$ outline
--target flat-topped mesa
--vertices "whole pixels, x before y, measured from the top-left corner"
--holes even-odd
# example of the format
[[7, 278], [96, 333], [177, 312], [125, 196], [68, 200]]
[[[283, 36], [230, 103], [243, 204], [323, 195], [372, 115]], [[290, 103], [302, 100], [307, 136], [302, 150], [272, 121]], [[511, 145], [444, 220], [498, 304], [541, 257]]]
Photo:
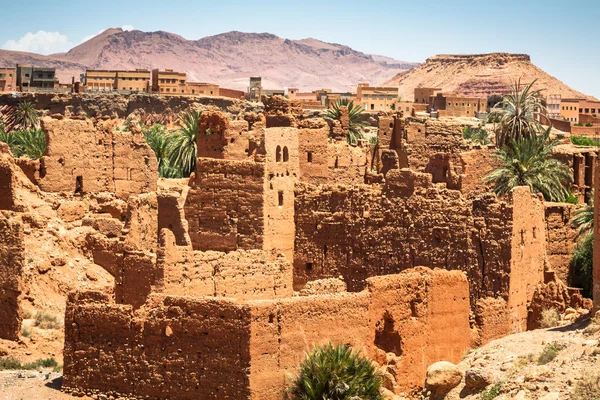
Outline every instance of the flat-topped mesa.
[[526, 54], [518, 54], [498, 52], [497, 53], [479, 54], [439, 54], [427, 59], [425, 63], [448, 63], [465, 62], [469, 64], [484, 65], [504, 64], [510, 62], [531, 62], [530, 56]]

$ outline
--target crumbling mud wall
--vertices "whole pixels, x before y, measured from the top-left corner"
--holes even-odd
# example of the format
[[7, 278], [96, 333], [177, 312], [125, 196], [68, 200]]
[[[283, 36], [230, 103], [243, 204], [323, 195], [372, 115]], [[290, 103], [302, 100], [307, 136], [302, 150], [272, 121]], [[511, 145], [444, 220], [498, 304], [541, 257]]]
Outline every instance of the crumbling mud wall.
[[203, 158], [197, 159], [195, 180], [189, 190], [184, 208], [185, 216], [188, 223], [191, 241], [194, 249], [204, 251], [210, 250], [223, 251], [230, 251], [238, 249], [263, 249], [264, 231], [263, 198], [264, 194], [265, 164], [252, 161], [234, 161]]
[[116, 193], [120, 198], [125, 199], [132, 195], [156, 190], [156, 182], [158, 177], [156, 157], [140, 135], [122, 132], [113, 132], [114, 121], [97, 121], [96, 126], [92, 120], [56, 119], [47, 117], [41, 119], [41, 125], [46, 135], [47, 146], [45, 155], [41, 158], [38, 183], [41, 189], [47, 192], [91, 193], [108, 192]]
[[156, 283], [153, 290], [170, 295], [185, 295], [227, 297], [240, 300], [253, 299], [269, 299], [292, 296], [293, 292], [292, 277], [292, 265], [285, 257], [276, 255], [262, 250], [239, 250], [226, 253], [214, 251], [201, 252], [193, 250], [191, 246], [177, 246], [174, 234], [166, 229], [161, 232], [161, 244], [158, 255], [157, 266], [160, 271], [160, 279]]
[[[593, 233], [594, 237], [593, 256], [593, 269], [592, 273], [593, 279], [593, 288], [592, 292], [593, 302], [593, 311], [596, 312], [600, 306], [600, 189], [594, 191], [593, 200], [594, 198], [594, 216]], [[597, 158], [594, 167], [594, 178], [593, 182], [595, 188], [600, 188], [600, 163]]]
[[17, 184], [14, 174], [14, 169], [15, 167], [14, 160], [9, 153], [8, 145], [7, 147], [2, 143], [0, 143], [1, 148], [0, 149], [0, 210], [13, 210], [15, 206], [15, 196], [16, 198], [15, 188]]
[[552, 270], [556, 272], [557, 276], [562, 282], [569, 282], [569, 274], [570, 264], [576, 242], [577, 228], [574, 228], [571, 223], [577, 206], [572, 204], [562, 203], [551, 203], [547, 202], [545, 205], [545, 212], [547, 243], [547, 260]]
[[399, 275], [371, 278], [364, 292], [305, 296], [268, 300], [233, 301], [229, 299], [153, 295], [141, 310], [134, 311], [128, 306], [117, 305], [107, 297], [94, 292], [74, 293], [70, 297], [66, 316], [64, 390], [77, 393], [87, 393], [96, 390], [106, 393], [176, 399], [194, 398], [211, 399], [281, 399], [289, 383], [288, 376], [294, 374], [304, 355], [314, 345], [330, 342], [348, 344], [384, 365], [396, 376], [394, 386], [396, 392], [412, 390], [422, 385], [427, 366], [436, 361], [443, 360], [458, 362], [469, 345], [469, 316], [468, 284], [463, 273], [418, 268]]
[[0, 339], [17, 340], [21, 333], [21, 327], [22, 317], [20, 303], [20, 297], [23, 291], [24, 284], [22, 280], [24, 263], [23, 232], [23, 227], [20, 219], [15, 214], [5, 211], [0, 211]]
[[364, 183], [367, 166], [367, 148], [360, 146], [351, 146], [344, 140], [337, 141], [330, 139], [330, 128], [323, 119], [311, 120], [311, 125], [298, 130], [299, 144], [300, 181], [314, 184], [325, 184], [334, 182], [348, 185]]
[[[296, 237], [294, 261], [294, 285], [296, 290], [301, 289], [307, 281], [342, 276], [350, 291], [363, 290], [367, 277], [391, 274], [419, 265], [428, 265], [449, 270], [463, 270], [467, 275], [470, 286], [471, 303], [474, 308], [477, 299], [485, 297], [501, 297], [526, 314], [526, 304], [518, 300], [530, 296], [529, 286], [543, 280], [543, 258], [545, 254], [545, 235], [543, 202], [523, 189], [516, 190], [517, 200], [500, 201], [490, 194], [472, 201], [466, 199], [457, 191], [448, 190], [432, 184], [431, 175], [396, 169], [388, 172], [383, 188], [365, 186], [347, 187], [343, 186], [318, 188], [308, 185], [300, 185], [296, 191]], [[515, 317], [518, 324], [526, 320], [521, 314]], [[521, 218], [516, 216], [522, 209], [524, 214]], [[523, 282], [515, 282], [517, 275]]]

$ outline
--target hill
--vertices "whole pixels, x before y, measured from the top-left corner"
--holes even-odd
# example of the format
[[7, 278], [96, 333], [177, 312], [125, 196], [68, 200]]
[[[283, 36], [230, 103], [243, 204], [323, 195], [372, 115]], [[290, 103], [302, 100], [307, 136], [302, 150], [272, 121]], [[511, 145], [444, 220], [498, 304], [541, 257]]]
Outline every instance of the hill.
[[482, 96], [486, 97], [491, 94], [508, 92], [510, 85], [510, 80], [521, 78], [521, 82], [528, 83], [536, 79], [536, 88], [543, 88], [547, 94], [558, 94], [568, 98], [590, 97], [569, 87], [559, 80], [543, 71], [532, 63], [529, 56], [524, 54], [493, 53], [477, 55], [437, 55], [428, 59], [418, 67], [410, 70], [401, 72], [383, 84], [390, 86], [398, 86], [400, 96], [407, 100], [413, 100], [414, 87], [437, 87], [447, 91], [453, 91], [463, 95]]
[[188, 40], [178, 35], [162, 31], [153, 32], [125, 31], [118, 29], [109, 29], [65, 53], [43, 56], [34, 54], [0, 50], [0, 65], [11, 66], [19, 62], [31, 62], [41, 66], [56, 67], [60, 82], [69, 82], [72, 76], [77, 76], [87, 68], [100, 69], [170, 68], [187, 73], [189, 80], [211, 82], [227, 87], [245, 89], [250, 76], [263, 76], [263, 87], [270, 88], [298, 87], [302, 90], [312, 90], [320, 88], [330, 88], [337, 92], [355, 89], [358, 82], [365, 81], [376, 83], [389, 79], [398, 73], [414, 67], [419, 64], [395, 60], [387, 57], [369, 55], [339, 44], [326, 43], [312, 38], [297, 40], [284, 39], [269, 33], [254, 33], [230, 32], [195, 40]]

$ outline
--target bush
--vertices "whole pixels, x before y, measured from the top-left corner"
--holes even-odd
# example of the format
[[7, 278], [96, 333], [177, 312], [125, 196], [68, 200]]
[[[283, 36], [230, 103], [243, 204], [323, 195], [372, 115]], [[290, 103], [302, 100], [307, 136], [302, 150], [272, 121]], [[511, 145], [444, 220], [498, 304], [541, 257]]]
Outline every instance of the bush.
[[489, 388], [482, 392], [481, 392], [480, 396], [480, 400], [492, 400], [496, 398], [500, 395], [501, 391], [502, 383], [498, 382]]
[[578, 204], [578, 197], [576, 196], [575, 195], [572, 190], [568, 189], [568, 194], [565, 200], [566, 203], [573, 204], [575, 205]]
[[576, 245], [574, 249], [570, 264], [568, 280], [571, 286], [582, 288], [582, 296], [588, 298], [592, 298], [593, 277], [592, 279], [593, 261], [593, 234], [586, 234]]
[[8, 133], [0, 131], [0, 141], [4, 142], [8, 144], [14, 156], [18, 158], [22, 156], [26, 156], [31, 159], [39, 159], [44, 155], [46, 148], [46, 139], [44, 131], [34, 129], [26, 130], [15, 131]]
[[33, 362], [22, 364], [17, 358], [10, 356], [5, 358], [0, 358], [0, 370], [32, 370], [40, 368], [53, 368], [55, 371], [60, 368], [57, 361], [53, 358], [39, 359]]
[[559, 345], [555, 343], [550, 343], [552, 344], [547, 345], [540, 355], [537, 361], [538, 365], [543, 365], [547, 364], [553, 360], [557, 357], [558, 353], [561, 349]]
[[581, 380], [576, 383], [574, 388], [570, 395], [570, 399], [575, 400], [579, 400], [600, 399], [600, 374], [591, 374], [587, 373], [583, 375]]
[[480, 128], [474, 128], [470, 126], [465, 126], [462, 131], [464, 139], [469, 140], [473, 142], [485, 145], [490, 143], [489, 135], [484, 129]]
[[381, 376], [376, 373], [376, 369], [371, 361], [352, 351], [352, 347], [345, 345], [334, 346], [330, 343], [323, 346], [314, 348], [313, 352], [307, 355], [300, 367], [299, 373], [293, 382], [290, 393], [293, 400], [314, 400], [331, 399], [348, 400], [356, 398], [378, 400], [382, 399], [380, 391], [383, 381]]
[[592, 127], [593, 125], [593, 124], [589, 122], [584, 125], [587, 127]]
[[548, 310], [543, 310], [541, 314], [541, 327], [543, 328], [547, 328], [556, 327], [558, 324], [560, 317], [558, 311], [555, 309], [546, 309]]
[[35, 321], [35, 326], [41, 329], [60, 329], [62, 325], [58, 319], [57, 316], [47, 311], [42, 310], [37, 312], [34, 317]]
[[600, 146], [600, 141], [595, 140], [588, 137], [582, 136], [571, 136], [571, 143], [575, 145], [584, 146]]
[[26, 327], [22, 327], [22, 329], [21, 333], [23, 337], [27, 337], [27, 338], [31, 337], [32, 332], [31, 331], [31, 330]]

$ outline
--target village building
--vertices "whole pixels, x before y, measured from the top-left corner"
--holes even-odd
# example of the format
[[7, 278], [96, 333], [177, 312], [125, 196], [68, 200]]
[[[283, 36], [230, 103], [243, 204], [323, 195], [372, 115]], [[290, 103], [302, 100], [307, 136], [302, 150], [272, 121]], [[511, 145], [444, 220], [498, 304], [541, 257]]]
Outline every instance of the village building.
[[17, 81], [16, 68], [0, 68], [0, 92], [8, 92], [17, 90]]
[[369, 83], [359, 83], [357, 87], [356, 97], [357, 101], [364, 110], [369, 111], [389, 111], [395, 109], [395, 105], [398, 100], [398, 87], [375, 87], [369, 86]]
[[149, 91], [151, 71], [144, 69], [137, 69], [133, 71], [115, 70], [86, 70], [83, 83], [87, 91], [111, 91], [116, 90], [123, 91], [140, 92], [144, 93]]
[[34, 91], [40, 89], [53, 89], [57, 85], [57, 81], [55, 68], [44, 68], [21, 64], [17, 64], [16, 70], [17, 82], [16, 84], [20, 91]]
[[589, 100], [585, 99], [561, 99], [560, 108], [560, 117], [563, 119], [572, 123], [579, 123], [586, 118], [581, 116], [586, 116], [596, 118], [600, 115], [600, 101]]

